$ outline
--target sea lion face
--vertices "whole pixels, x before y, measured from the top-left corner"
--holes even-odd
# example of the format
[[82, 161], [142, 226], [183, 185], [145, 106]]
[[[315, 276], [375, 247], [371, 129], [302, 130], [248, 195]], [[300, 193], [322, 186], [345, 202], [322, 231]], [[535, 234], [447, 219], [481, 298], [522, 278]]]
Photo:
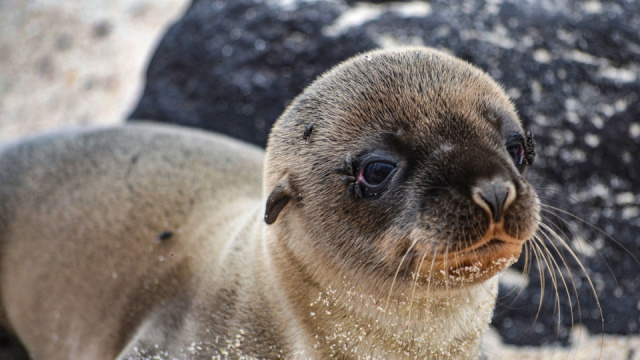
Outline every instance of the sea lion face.
[[458, 287], [483, 281], [512, 264], [520, 254], [523, 244], [537, 229], [539, 207], [536, 193], [523, 177], [528, 149], [524, 134], [512, 105], [499, 86], [484, 73], [461, 60], [433, 50], [412, 48], [394, 51], [377, 51], [351, 59], [321, 77], [296, 99], [274, 126], [268, 145], [265, 184], [268, 199], [266, 220], [292, 236], [288, 241], [293, 253], [303, 260], [312, 252], [331, 262], [330, 266], [349, 274], [361, 274], [362, 280], [371, 279], [410, 284], [413, 278], [440, 287]]

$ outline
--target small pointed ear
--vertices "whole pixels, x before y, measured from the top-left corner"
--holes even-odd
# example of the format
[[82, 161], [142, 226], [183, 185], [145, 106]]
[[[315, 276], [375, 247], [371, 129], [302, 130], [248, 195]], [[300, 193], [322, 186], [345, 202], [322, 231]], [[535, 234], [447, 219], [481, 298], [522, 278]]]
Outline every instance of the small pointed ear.
[[267, 200], [264, 220], [269, 225], [275, 222], [280, 212], [291, 199], [293, 195], [289, 180], [288, 174], [286, 174], [276, 183]]

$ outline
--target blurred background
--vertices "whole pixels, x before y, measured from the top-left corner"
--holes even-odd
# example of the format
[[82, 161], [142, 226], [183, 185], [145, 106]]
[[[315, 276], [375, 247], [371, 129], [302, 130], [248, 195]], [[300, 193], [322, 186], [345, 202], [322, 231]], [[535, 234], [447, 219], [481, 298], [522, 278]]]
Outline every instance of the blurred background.
[[[33, 134], [72, 126], [122, 123], [128, 118], [153, 120], [209, 129], [264, 146], [270, 127], [289, 101], [317, 76], [351, 55], [374, 48], [413, 45], [433, 46], [471, 62], [498, 80], [514, 101], [526, 128], [534, 129], [539, 157], [527, 176], [548, 206], [544, 221], [572, 247], [586, 270], [555, 239], [550, 239], [551, 256], [562, 266], [553, 272], [568, 279], [568, 295], [561, 283], [558, 302], [543, 260], [523, 276], [523, 259], [505, 276], [486, 349], [489, 358], [556, 359], [640, 359], [640, 265], [635, 258], [640, 258], [640, 4], [637, 0], [594, 1], [474, 0], [441, 1], [239, 0], [77, 0], [0, 0], [0, 144]], [[591, 282], [601, 303], [599, 307], [592, 292]]]
[[179, 18], [188, 5], [188, 0], [86, 0], [72, 1], [50, 0], [0, 0], [0, 143], [29, 134], [77, 124], [109, 124], [122, 122], [137, 102], [143, 85], [144, 70], [153, 51], [168, 25]]

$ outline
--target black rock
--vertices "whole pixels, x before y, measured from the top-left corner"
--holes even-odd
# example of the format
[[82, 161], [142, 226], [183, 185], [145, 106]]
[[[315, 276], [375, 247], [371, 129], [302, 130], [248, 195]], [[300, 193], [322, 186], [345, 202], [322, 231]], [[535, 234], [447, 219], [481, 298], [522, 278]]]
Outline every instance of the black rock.
[[[640, 6], [632, 0], [552, 2], [493, 1], [471, 0], [392, 3], [377, 1], [368, 4], [352, 1], [280, 1], [215, 1], [195, 0], [187, 14], [168, 31], [150, 63], [144, 95], [132, 116], [210, 129], [264, 146], [269, 128], [291, 99], [324, 70], [359, 52], [392, 44], [421, 44], [446, 50], [482, 68], [499, 81], [514, 100], [526, 127], [534, 130], [539, 155], [528, 176], [541, 195], [547, 229], [540, 234], [552, 256], [539, 257], [528, 274], [530, 283], [518, 294], [503, 288], [493, 321], [507, 343], [534, 345], [558, 341], [568, 343], [572, 324], [581, 323], [594, 333], [640, 334], [640, 262], [640, 190]], [[558, 271], [554, 271], [559, 288], [559, 312], [549, 273], [543, 282], [537, 268], [558, 263], [570, 292], [569, 300]], [[354, 27], [339, 16], [365, 9], [370, 16]], [[552, 231], [573, 246], [587, 273], [554, 236], [546, 237]], [[591, 283], [598, 296], [602, 313], [594, 298]], [[514, 268], [523, 270], [523, 259]], [[539, 299], [543, 286], [545, 298]]]
[[334, 21], [345, 7], [329, 1], [317, 1], [290, 9], [273, 6], [259, 0], [227, 1], [200, 1], [196, 0], [181, 20], [172, 26], [161, 42], [149, 65], [144, 95], [131, 117], [138, 119], [148, 119], [199, 127], [223, 133], [264, 146], [271, 126], [285, 108], [286, 104], [305, 88], [313, 79], [334, 65], [356, 53], [372, 49], [377, 45], [360, 29], [353, 29], [335, 37], [323, 35], [323, 26]]

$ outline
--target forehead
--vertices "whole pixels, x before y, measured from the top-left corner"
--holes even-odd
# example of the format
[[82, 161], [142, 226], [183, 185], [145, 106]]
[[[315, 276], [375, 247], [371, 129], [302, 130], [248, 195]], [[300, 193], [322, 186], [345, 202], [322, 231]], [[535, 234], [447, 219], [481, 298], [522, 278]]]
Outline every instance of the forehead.
[[513, 132], [522, 131], [512, 104], [498, 85], [484, 73], [465, 62], [439, 53], [405, 52], [386, 54], [373, 54], [366, 58], [357, 58], [333, 71], [324, 78], [314, 95], [319, 95], [330, 110], [325, 119], [336, 131], [357, 137], [359, 132], [374, 130], [380, 133], [398, 133], [415, 143], [421, 138], [434, 136], [453, 137], [463, 134], [471, 134], [476, 130], [492, 131], [502, 138]]

